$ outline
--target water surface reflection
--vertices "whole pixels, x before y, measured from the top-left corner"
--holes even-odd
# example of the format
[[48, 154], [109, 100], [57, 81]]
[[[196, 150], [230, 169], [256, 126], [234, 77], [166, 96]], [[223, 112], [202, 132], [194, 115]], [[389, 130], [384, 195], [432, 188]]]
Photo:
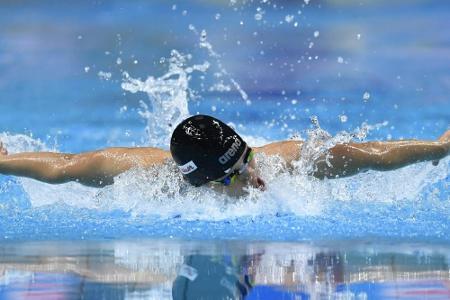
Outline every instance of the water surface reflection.
[[150, 240], [146, 241], [77, 242], [41, 242], [3, 243], [0, 247], [0, 299], [320, 299], [324, 298], [337, 299], [450, 299], [450, 270], [449, 266], [450, 246], [445, 245], [358, 243], [322, 244], [292, 243], [193, 242]]

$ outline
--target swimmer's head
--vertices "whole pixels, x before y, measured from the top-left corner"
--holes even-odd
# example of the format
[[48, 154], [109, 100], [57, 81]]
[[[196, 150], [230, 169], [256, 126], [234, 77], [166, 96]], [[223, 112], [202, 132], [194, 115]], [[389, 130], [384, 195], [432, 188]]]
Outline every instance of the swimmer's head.
[[230, 127], [221, 121], [213, 117], [205, 115], [196, 115], [186, 119], [179, 124], [174, 131], [171, 138], [170, 149], [173, 158], [186, 179], [194, 186], [200, 186], [208, 182], [216, 180], [229, 173], [232, 168], [242, 157], [247, 146], [243, 139]]

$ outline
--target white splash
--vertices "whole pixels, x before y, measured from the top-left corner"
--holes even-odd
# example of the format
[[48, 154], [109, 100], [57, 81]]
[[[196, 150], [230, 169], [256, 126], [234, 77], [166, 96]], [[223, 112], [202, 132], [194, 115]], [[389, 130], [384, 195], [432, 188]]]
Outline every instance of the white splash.
[[[169, 218], [177, 217], [187, 220], [216, 220], [233, 219], [238, 217], [285, 213], [300, 216], [322, 216], [328, 214], [328, 208], [339, 201], [394, 203], [401, 201], [413, 204], [421, 199], [423, 191], [433, 185], [444, 180], [449, 174], [450, 158], [443, 159], [437, 167], [429, 163], [421, 163], [390, 172], [378, 172], [372, 171], [345, 178], [329, 180], [319, 180], [308, 175], [312, 167], [312, 159], [325, 153], [331, 147], [337, 143], [363, 138], [369, 130], [385, 125], [370, 126], [366, 125], [351, 133], [342, 132], [334, 136], [321, 129], [317, 121], [316, 128], [309, 131], [301, 151], [302, 158], [296, 163], [293, 171], [286, 170], [280, 157], [257, 154], [255, 158], [259, 169], [267, 185], [267, 191], [263, 192], [249, 187], [246, 195], [239, 198], [229, 197], [206, 186], [198, 188], [188, 185], [172, 161], [148, 170], [133, 169], [116, 177], [113, 185], [100, 189], [85, 187], [76, 183], [57, 185], [51, 185], [24, 178], [19, 180], [33, 207], [63, 203], [76, 207], [83, 207], [103, 211], [122, 210], [136, 216], [141, 215]], [[11, 153], [29, 151], [44, 151], [48, 150], [44, 143], [26, 136], [1, 134], [0, 138]], [[243, 137], [252, 145], [262, 145], [270, 141], [248, 136]]]
[[[424, 189], [446, 178], [449, 173], [449, 158], [444, 160], [436, 167], [429, 163], [423, 163], [388, 172], [371, 171], [347, 178], [320, 180], [309, 175], [313, 167], [312, 160], [320, 155], [326, 154], [327, 150], [335, 144], [350, 141], [366, 135], [368, 131], [378, 127], [365, 125], [351, 133], [341, 132], [334, 137], [319, 127], [310, 130], [301, 150], [301, 159], [294, 165], [294, 171], [287, 171], [280, 157], [257, 154], [255, 158], [259, 169], [267, 185], [267, 191], [263, 192], [256, 189], [249, 188], [246, 195], [236, 198], [229, 197], [206, 186], [198, 188], [191, 186], [185, 182], [173, 163], [168, 163], [163, 166], [149, 170], [132, 170], [117, 177], [114, 185], [105, 188], [97, 195], [96, 205], [103, 210], [118, 209], [128, 211], [135, 215], [156, 215], [163, 218], [171, 218], [175, 216], [188, 220], [221, 220], [247, 216], [256, 216], [283, 213], [301, 216], [320, 216], [328, 213], [327, 209], [338, 201], [393, 203], [400, 201], [414, 202], [419, 200]], [[269, 142], [245, 136], [250, 145], [264, 144]]]
[[190, 66], [186, 65], [190, 57], [173, 50], [169, 59], [169, 71], [162, 76], [157, 78], [150, 76], [144, 81], [130, 77], [128, 73], [124, 72], [124, 78], [121, 86], [123, 89], [132, 93], [143, 92], [147, 93], [149, 99], [149, 103], [141, 102], [141, 116], [147, 120], [147, 125], [146, 129], [148, 137], [148, 143], [152, 146], [164, 148], [168, 146], [171, 133], [176, 125], [189, 116], [188, 103], [190, 97], [189, 88], [189, 75], [195, 71], [204, 72], [209, 68], [209, 62]]
[[[246, 103], [248, 105], [252, 104], [247, 94], [237, 81], [231, 76], [223, 65], [221, 61], [221, 56], [214, 50], [212, 45], [207, 39], [207, 34], [205, 30], [203, 30], [199, 33], [193, 25], [189, 25], [189, 29], [197, 35], [200, 35], [200, 40], [199, 47], [206, 49], [209, 57], [215, 60], [218, 68], [220, 77], [226, 77], [237, 92], [238, 91], [241, 97]], [[221, 86], [225, 86], [222, 80]], [[214, 85], [212, 88], [214, 89]]]

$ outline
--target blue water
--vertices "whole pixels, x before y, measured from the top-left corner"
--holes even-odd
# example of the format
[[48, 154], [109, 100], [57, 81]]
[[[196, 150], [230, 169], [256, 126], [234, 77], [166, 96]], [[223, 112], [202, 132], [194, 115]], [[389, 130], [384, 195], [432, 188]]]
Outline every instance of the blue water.
[[[307, 130], [313, 128], [310, 118], [317, 115], [321, 127], [333, 136], [343, 131], [357, 132], [366, 124], [373, 126], [365, 140], [410, 138], [435, 139], [447, 129], [450, 123], [449, 99], [450, 37], [450, 5], [444, 1], [368, 2], [346, 4], [319, 2], [252, 1], [244, 3], [189, 1], [118, 1], [85, 1], [69, 4], [56, 1], [41, 1], [24, 5], [11, 2], [0, 5], [0, 125], [2, 137], [11, 151], [48, 149], [67, 152], [78, 152], [113, 146], [149, 146], [150, 135], [145, 130], [154, 116], [141, 117], [139, 101], [150, 102], [144, 92], [131, 93], [121, 88], [125, 71], [133, 78], [161, 77], [169, 71], [171, 50], [190, 56], [185, 67], [209, 62], [210, 66], [206, 72], [195, 71], [189, 74], [187, 101], [190, 113], [212, 114], [235, 125], [238, 131], [256, 144], [289, 138], [295, 134], [307, 139]], [[196, 240], [225, 239], [280, 241], [308, 241], [370, 239], [449, 242], [450, 219], [449, 158], [434, 167], [426, 163], [387, 173], [370, 172], [351, 178], [320, 182], [309, 178], [272, 178], [267, 194], [229, 204], [208, 193], [204, 198], [194, 193], [182, 199], [166, 197], [156, 192], [144, 193], [162, 182], [146, 182], [149, 187], [129, 182], [132, 174], [105, 192], [81, 187], [76, 184], [55, 186], [4, 176], [0, 177], [0, 240], [60, 240], [146, 238], [192, 239]], [[218, 58], [199, 46], [203, 29]], [[251, 102], [249, 106], [231, 81], [238, 83]], [[231, 90], [223, 92], [213, 88], [222, 81]], [[111, 73], [110, 80], [98, 75], [99, 71]], [[261, 21], [254, 15], [263, 10]]]

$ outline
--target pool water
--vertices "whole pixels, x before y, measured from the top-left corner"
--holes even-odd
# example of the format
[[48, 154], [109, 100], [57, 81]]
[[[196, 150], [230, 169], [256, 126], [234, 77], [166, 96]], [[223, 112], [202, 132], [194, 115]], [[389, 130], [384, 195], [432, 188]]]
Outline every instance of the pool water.
[[[7, 2], [0, 4], [0, 138], [10, 152], [45, 151], [77, 152], [115, 146], [157, 146], [167, 149], [172, 125], [191, 113], [211, 114], [232, 125], [252, 146], [290, 138], [305, 140], [309, 146], [320, 140], [331, 144], [348, 141], [391, 140], [410, 138], [433, 140], [449, 128], [450, 52], [450, 5], [444, 1], [211, 1], [82, 1], [71, 4], [48, 0], [36, 2]], [[425, 162], [390, 172], [366, 172], [353, 177], [320, 181], [305, 175], [306, 156], [293, 174], [277, 173], [278, 163], [265, 157], [256, 157], [269, 189], [264, 193], [250, 189], [247, 196], [235, 200], [204, 188], [187, 188], [171, 164], [153, 170], [132, 170], [116, 178], [114, 185], [101, 189], [87, 188], [78, 184], [50, 185], [26, 179], [0, 175], [0, 246], [1, 250], [0, 297], [6, 299], [102, 299], [170, 299], [173, 283], [190, 258], [199, 269], [234, 270], [228, 281], [242, 283], [246, 276], [252, 280], [247, 299], [312, 299], [449, 298], [450, 158], [442, 159], [437, 167]], [[200, 286], [217, 286], [213, 279], [199, 275]], [[196, 281], [185, 277], [183, 284]]]

